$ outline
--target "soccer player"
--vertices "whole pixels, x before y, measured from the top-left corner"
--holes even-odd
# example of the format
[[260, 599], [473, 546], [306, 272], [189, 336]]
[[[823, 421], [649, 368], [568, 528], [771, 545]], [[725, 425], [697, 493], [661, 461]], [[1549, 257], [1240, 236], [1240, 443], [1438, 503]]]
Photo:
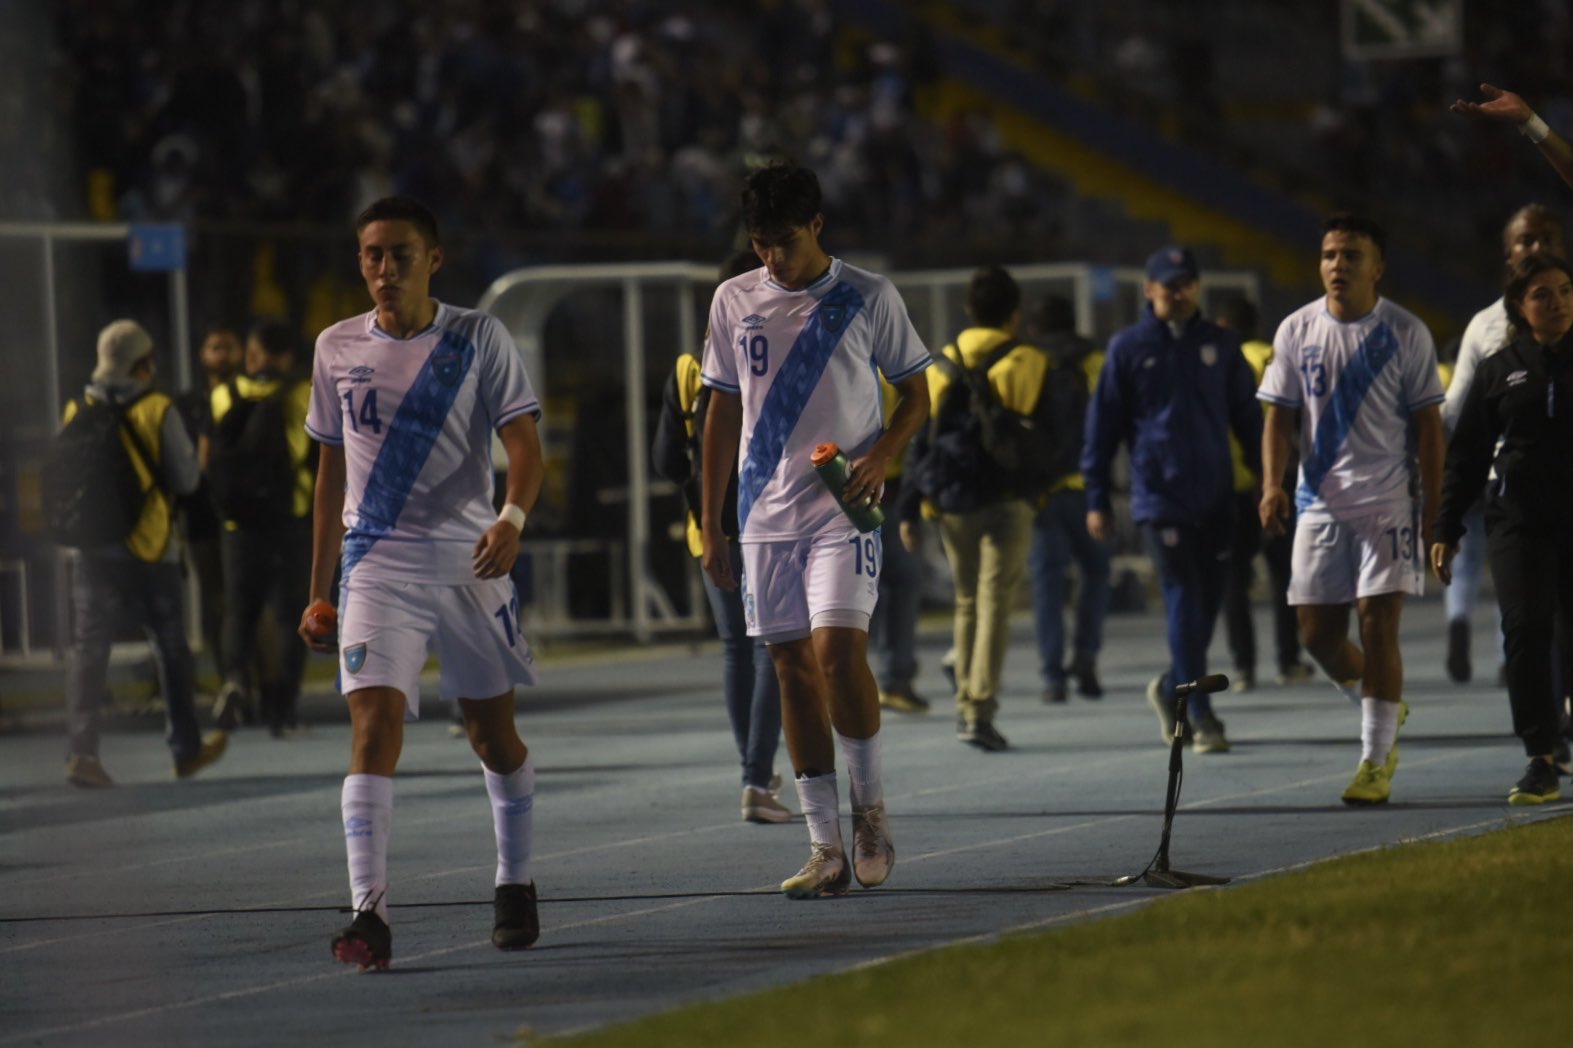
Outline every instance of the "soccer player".
[[[340, 680], [352, 717], [352, 754], [341, 800], [354, 919], [331, 940], [338, 961], [385, 969], [391, 959], [386, 858], [392, 817], [393, 777], [402, 744], [403, 722], [418, 717], [420, 673], [432, 642], [441, 660], [441, 696], [458, 701], [491, 800], [498, 855], [493, 943], [503, 950], [528, 947], [538, 936], [535, 890], [530, 871], [534, 766], [515, 728], [513, 685], [534, 683], [533, 656], [519, 629], [519, 599], [509, 578], [525, 516], [538, 495], [543, 475], [537, 424], [539, 403], [511, 338], [495, 317], [438, 302], [429, 296], [429, 283], [444, 261], [435, 220], [424, 205], [392, 196], [372, 203], [356, 220], [361, 272], [376, 308], [327, 328], [317, 341], [307, 432], [322, 445], [314, 500], [311, 599], [299, 632], [316, 651], [333, 650], [316, 622], [343, 551], [337, 634]], [[507, 453], [506, 505], [495, 515], [490, 440], [495, 430]]]
[[[1408, 708], [1402, 703], [1403, 665], [1397, 638], [1405, 595], [1423, 593], [1423, 562], [1439, 507], [1445, 442], [1439, 404], [1444, 400], [1432, 337], [1421, 320], [1377, 294], [1384, 268], [1385, 234], [1377, 223], [1360, 215], [1338, 214], [1325, 221], [1319, 265], [1326, 296], [1298, 309], [1280, 324], [1258, 396], [1264, 401], [1262, 523], [1272, 534], [1281, 534], [1292, 503], [1282, 484], [1296, 412], [1300, 421], [1302, 457], [1293, 505], [1298, 510], [1288, 602], [1297, 607], [1303, 643], [1314, 660], [1362, 714], [1360, 764], [1342, 799], [1351, 806], [1385, 803], [1398, 760], [1397, 732]], [[1360, 644], [1348, 639], [1350, 605], [1357, 608]], [[1417, 454], [1421, 502], [1415, 492]]]
[[[703, 439], [703, 568], [720, 588], [736, 588], [721, 521], [725, 495], [734, 463], [739, 467], [738, 518], [744, 573], [744, 605], [749, 635], [765, 638], [779, 679], [785, 734], [812, 846], [809, 861], [781, 887], [792, 898], [845, 893], [853, 874], [867, 888], [884, 882], [895, 861], [881, 787], [880, 711], [876, 685], [867, 662], [867, 629], [876, 600], [881, 562], [881, 534], [859, 534], [813, 469], [809, 459], [817, 443], [836, 442], [851, 463], [841, 497], [848, 502], [877, 502], [886, 470], [928, 416], [925, 370], [932, 362], [889, 280], [828, 256], [818, 241], [824, 226], [818, 180], [811, 170], [774, 163], [747, 176], [742, 196], [742, 219], [763, 267], [722, 283], [712, 299], [702, 381], [713, 389]], [[841, 833], [833, 729], [839, 736], [848, 768], [855, 850], [849, 864]], [[877, 369], [898, 392], [900, 401], [884, 426]]]

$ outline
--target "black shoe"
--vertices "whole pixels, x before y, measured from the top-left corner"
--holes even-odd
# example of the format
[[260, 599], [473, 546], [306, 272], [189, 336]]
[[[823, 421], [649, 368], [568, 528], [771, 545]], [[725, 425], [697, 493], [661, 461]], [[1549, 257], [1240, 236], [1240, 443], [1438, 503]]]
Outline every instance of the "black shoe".
[[1065, 682], [1061, 681], [1047, 686], [1043, 693], [1043, 702], [1050, 704], [1064, 704], [1067, 700], [1068, 690]]
[[534, 944], [539, 936], [536, 890], [533, 882], [524, 885], [508, 884], [496, 886], [494, 897], [494, 926], [491, 942], [498, 948], [504, 950], [524, 949]]
[[387, 970], [391, 961], [391, 930], [373, 909], [357, 912], [351, 924], [339, 930], [332, 940], [332, 952], [335, 959], [343, 963], [357, 964], [362, 970], [372, 969]]
[[1447, 652], [1445, 666], [1449, 679], [1456, 683], [1464, 683], [1470, 681], [1472, 674], [1470, 655], [1470, 622], [1466, 619], [1455, 619], [1448, 622]]
[[1508, 797], [1508, 804], [1516, 806], [1536, 805], [1557, 799], [1561, 796], [1556, 766], [1536, 756], [1531, 759], [1524, 775], [1513, 787]]
[[999, 752], [1008, 748], [1008, 742], [994, 727], [992, 722], [980, 720], [966, 726], [965, 731], [958, 733], [958, 739], [987, 752]]
[[1566, 737], [1559, 736], [1556, 740], [1553, 753], [1553, 764], [1559, 773], [1565, 775], [1573, 775], [1573, 751]]
[[1089, 699], [1100, 699], [1104, 693], [1097, 675], [1094, 657], [1078, 655], [1069, 668], [1069, 674], [1077, 679], [1077, 692], [1081, 697]]

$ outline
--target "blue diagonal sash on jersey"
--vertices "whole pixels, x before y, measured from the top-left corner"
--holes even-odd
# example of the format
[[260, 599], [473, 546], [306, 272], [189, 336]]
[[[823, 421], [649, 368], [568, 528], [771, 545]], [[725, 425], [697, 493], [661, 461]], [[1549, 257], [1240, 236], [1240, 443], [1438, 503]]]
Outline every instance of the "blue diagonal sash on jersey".
[[1328, 473], [1339, 454], [1353, 426], [1361, 406], [1381, 372], [1397, 354], [1400, 345], [1387, 322], [1379, 322], [1367, 335], [1340, 373], [1333, 395], [1318, 421], [1313, 449], [1302, 464], [1302, 482], [1297, 492], [1297, 508], [1303, 511], [1315, 500]]
[[842, 282], [826, 294], [792, 346], [765, 397], [747, 449], [747, 464], [739, 474], [738, 517], [740, 534], [745, 527], [751, 507], [776, 470], [788, 440], [842, 337], [864, 305], [863, 296], [854, 288]]
[[446, 418], [474, 360], [475, 346], [455, 331], [444, 332], [402, 400], [371, 469], [359, 504], [356, 522], [345, 539], [342, 574], [346, 577], [379, 539], [392, 530], [442, 430]]

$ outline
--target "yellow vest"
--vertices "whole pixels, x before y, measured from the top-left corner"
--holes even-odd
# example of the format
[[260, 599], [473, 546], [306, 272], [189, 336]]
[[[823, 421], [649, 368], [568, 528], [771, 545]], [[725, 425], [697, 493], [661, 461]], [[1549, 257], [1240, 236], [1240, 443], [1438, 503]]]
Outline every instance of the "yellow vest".
[[[311, 441], [305, 430], [305, 422], [310, 403], [311, 383], [306, 379], [295, 379], [286, 393], [283, 407], [285, 435], [296, 470], [296, 478], [292, 514], [297, 518], [309, 517], [312, 513], [315, 483], [314, 473], [309, 464]], [[286, 379], [258, 379], [240, 374], [234, 381], [241, 398], [248, 400], [262, 400], [273, 394]], [[232, 407], [232, 400], [228, 384], [224, 383], [213, 388], [210, 397], [212, 420], [216, 425]], [[225, 528], [231, 531], [238, 530], [234, 522], [226, 521]]]
[[[1230, 440], [1231, 459], [1234, 481], [1234, 492], [1245, 493], [1255, 491], [1259, 478], [1245, 464], [1242, 449], [1237, 439], [1231, 433]], [[1241, 350], [1251, 368], [1257, 386], [1259, 386], [1267, 367], [1273, 359], [1273, 346], [1269, 343], [1258, 339], [1242, 343]]]
[[[132, 462], [145, 495], [142, 511], [135, 527], [125, 544], [131, 553], [140, 560], [153, 564], [163, 559], [173, 535], [174, 501], [162, 485], [163, 442], [161, 429], [172, 402], [168, 395], [154, 391], [143, 396], [126, 411], [126, 425], [133, 430], [155, 460], [147, 464], [128, 435], [122, 431], [121, 440]], [[81, 409], [74, 399], [66, 405], [63, 421], [68, 424]]]
[[[696, 430], [696, 422], [692, 416], [695, 403], [702, 387], [701, 374], [701, 360], [694, 354], [685, 352], [679, 356], [676, 365], [676, 375], [679, 404], [686, 417], [685, 422], [686, 434], [691, 440]], [[701, 557], [703, 553], [702, 534], [699, 521], [691, 510], [686, 518], [686, 541], [691, 555], [696, 558]]]

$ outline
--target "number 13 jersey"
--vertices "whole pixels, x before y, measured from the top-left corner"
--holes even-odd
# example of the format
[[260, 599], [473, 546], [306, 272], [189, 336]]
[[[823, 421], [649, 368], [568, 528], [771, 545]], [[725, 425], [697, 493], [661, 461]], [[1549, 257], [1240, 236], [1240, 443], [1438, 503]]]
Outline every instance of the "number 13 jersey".
[[879, 374], [894, 384], [921, 372], [933, 361], [910, 322], [902, 299], [887, 278], [833, 259], [824, 277], [796, 291], [772, 282], [765, 267], [728, 280], [716, 290], [711, 307], [702, 374], [705, 385], [741, 397], [742, 417], [739, 452], [738, 517], [742, 542], [790, 540], [812, 536], [838, 519], [839, 507], [814, 470], [809, 457], [817, 443], [837, 442], [850, 460], [868, 451], [884, 429]]
[[1345, 323], [1333, 317], [1322, 297], [1291, 314], [1280, 324], [1273, 342], [1274, 353], [1257, 394], [1262, 401], [1301, 411], [1300, 470], [1295, 502], [1302, 519], [1313, 521], [1345, 520], [1399, 507], [1406, 511], [1415, 497], [1411, 414], [1444, 400], [1432, 338], [1424, 323], [1408, 311], [1382, 298], [1368, 315]]
[[492, 315], [439, 303], [435, 319], [427, 329], [408, 339], [396, 339], [378, 326], [376, 310], [338, 322], [317, 339], [306, 431], [321, 444], [344, 447], [346, 467], [343, 574], [395, 581], [455, 584], [476, 582], [471, 562], [474, 544], [496, 519], [491, 441], [492, 431], [524, 413], [540, 417], [540, 407], [519, 353], [502, 324]]

